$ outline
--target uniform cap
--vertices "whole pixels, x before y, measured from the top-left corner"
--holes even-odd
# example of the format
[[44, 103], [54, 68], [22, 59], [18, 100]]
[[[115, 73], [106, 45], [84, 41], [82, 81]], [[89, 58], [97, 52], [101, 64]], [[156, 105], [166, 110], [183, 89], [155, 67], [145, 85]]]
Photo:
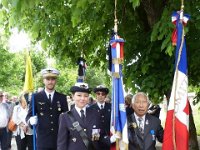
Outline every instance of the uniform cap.
[[78, 92], [91, 93], [91, 89], [89, 87], [87, 83], [81, 82], [77, 82], [75, 85], [70, 88], [70, 91], [73, 93]]
[[52, 77], [57, 78], [57, 76], [61, 73], [59, 71], [53, 68], [45, 68], [47, 69], [43, 69], [41, 72], [41, 76], [42, 74], [43, 78]]
[[93, 91], [95, 92], [93, 93], [99, 92], [97, 91], [104, 92], [107, 94], [109, 93], [109, 89], [107, 88], [103, 85], [97, 85], [99, 86], [95, 87]]

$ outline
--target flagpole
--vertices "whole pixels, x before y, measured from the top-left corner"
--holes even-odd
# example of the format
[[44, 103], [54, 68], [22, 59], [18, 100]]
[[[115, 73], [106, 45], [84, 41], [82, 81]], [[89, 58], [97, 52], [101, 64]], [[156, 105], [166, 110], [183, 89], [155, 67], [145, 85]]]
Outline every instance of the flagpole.
[[[37, 126], [33, 125], [33, 150], [36, 150], [36, 127]], [[35, 116], [35, 105], [34, 98], [34, 94], [32, 94], [32, 116]]]
[[[174, 91], [174, 106], [176, 107], [176, 96], [177, 98], [176, 92], [178, 88], [177, 89], [178, 83], [177, 85], [178, 79], [178, 68], [182, 52], [184, 40], [184, 26], [182, 29], [181, 42], [181, 44], [179, 49], [178, 52], [179, 52], [178, 55], [178, 59], [176, 65], [176, 69], [175, 73], [176, 75], [176, 79], [175, 86], [176, 84]], [[173, 125], [172, 123], [173, 127], [173, 144], [174, 150], [177, 150], [176, 143], [176, 136], [175, 125], [176, 127], [175, 122], [175, 112], [173, 114]], [[181, 24], [183, 23], [183, 19], [184, 5], [184, 0], [181, 0], [181, 7], [180, 16], [180, 20], [179, 20]], [[175, 111], [176, 109], [177, 108], [174, 108]]]
[[[32, 104], [29, 105], [32, 105], [32, 113], [33, 117], [35, 115], [34, 104], [34, 96], [33, 92], [34, 88], [33, 83], [32, 65], [30, 54], [30, 51], [26, 49], [26, 71], [25, 76], [24, 89], [22, 89], [30, 95], [27, 95], [32, 97]], [[35, 124], [33, 127], [33, 150], [36, 150], [36, 133]]]

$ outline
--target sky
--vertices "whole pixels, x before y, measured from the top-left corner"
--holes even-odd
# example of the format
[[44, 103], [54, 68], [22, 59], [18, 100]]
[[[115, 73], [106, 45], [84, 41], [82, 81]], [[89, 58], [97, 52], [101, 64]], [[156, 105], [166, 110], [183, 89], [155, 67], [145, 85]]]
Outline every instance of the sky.
[[[42, 49], [40, 40], [35, 46], [34, 44], [34, 48], [32, 47], [31, 46], [31, 40], [27, 33], [23, 32], [25, 31], [21, 31], [19, 32], [17, 28], [13, 28], [11, 31], [12, 33], [9, 39], [9, 52], [13, 53], [17, 53], [21, 51], [24, 51], [26, 49], [30, 50], [32, 48], [37, 51], [41, 51]], [[50, 59], [47, 54], [46, 63], [47, 61], [47, 66], [54, 66], [56, 64], [55, 59], [50, 57]]]
[[12, 34], [9, 40], [9, 51], [14, 53], [17, 52], [22, 51], [26, 48], [29, 48], [31, 43], [31, 41], [28, 35], [28, 33], [27, 35], [24, 31], [20, 31], [20, 33], [17, 28], [15, 28], [11, 30]]

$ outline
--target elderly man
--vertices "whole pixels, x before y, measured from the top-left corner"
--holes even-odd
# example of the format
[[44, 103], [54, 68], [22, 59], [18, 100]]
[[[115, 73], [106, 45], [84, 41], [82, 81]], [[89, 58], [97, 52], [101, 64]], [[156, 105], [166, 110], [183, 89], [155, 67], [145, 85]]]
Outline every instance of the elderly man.
[[1, 113], [0, 118], [0, 140], [1, 150], [8, 150], [7, 140], [8, 140], [7, 126], [9, 119], [10, 115], [9, 113], [9, 109], [7, 105], [7, 104], [2, 102], [3, 100], [3, 92], [0, 91], [0, 115]]
[[[68, 110], [67, 100], [66, 99], [66, 95], [59, 93], [55, 91], [55, 87], [58, 75], [59, 75], [59, 71], [53, 68], [48, 68], [41, 71], [43, 78], [43, 82], [45, 86], [44, 90], [41, 91], [33, 95], [34, 97], [34, 102], [31, 101], [28, 113], [26, 118], [27, 122], [31, 125], [36, 125], [36, 131], [37, 137], [36, 141], [37, 145], [37, 150], [56, 150], [57, 145], [58, 123], [59, 115], [64, 112]], [[35, 113], [34, 117], [32, 114], [34, 109]]]
[[148, 97], [145, 93], [141, 92], [139, 92], [133, 96], [132, 101], [132, 108], [134, 109], [134, 113], [130, 115], [130, 117], [128, 118], [128, 122], [129, 130], [128, 128], [129, 135], [129, 148], [130, 150], [134, 149], [141, 150], [156, 150], [155, 146], [156, 144], [156, 139], [160, 142], [164, 141], [163, 140], [163, 129], [161, 125], [161, 121], [158, 118], [147, 113], [150, 102]]

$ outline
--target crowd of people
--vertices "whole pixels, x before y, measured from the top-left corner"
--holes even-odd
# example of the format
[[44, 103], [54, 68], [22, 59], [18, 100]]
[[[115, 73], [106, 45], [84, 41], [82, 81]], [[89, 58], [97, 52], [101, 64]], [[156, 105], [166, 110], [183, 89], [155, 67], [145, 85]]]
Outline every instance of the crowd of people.
[[[40, 88], [37, 92], [30, 95], [24, 93], [19, 95], [18, 102], [16, 96], [11, 99], [13, 100], [8, 100], [8, 93], [0, 91], [0, 142], [1, 150], [7, 150], [11, 149], [11, 140], [14, 135], [17, 147], [18, 150], [32, 150], [35, 144], [37, 150], [77, 150], [75, 149], [84, 150], [110, 150], [118, 137], [117, 134], [110, 135], [110, 131], [111, 113], [112, 109], [111, 104], [112, 101], [109, 97], [109, 89], [103, 85], [98, 85], [92, 90], [87, 83], [80, 82], [71, 87], [71, 95], [67, 96], [56, 91], [55, 88], [59, 71], [53, 68], [48, 68], [41, 71], [41, 74], [43, 78], [44, 88]], [[128, 125], [128, 134], [129, 144], [128, 146], [129, 150], [155, 150], [156, 141], [162, 142], [163, 138], [163, 130], [159, 116], [160, 109], [154, 109], [147, 95], [143, 92], [139, 92], [134, 95], [128, 94], [125, 98], [125, 103]], [[9, 131], [8, 126], [9, 120], [12, 118], [17, 127], [14, 131]], [[36, 136], [36, 143], [33, 143], [33, 137]], [[93, 91], [95, 97], [89, 96]]]

